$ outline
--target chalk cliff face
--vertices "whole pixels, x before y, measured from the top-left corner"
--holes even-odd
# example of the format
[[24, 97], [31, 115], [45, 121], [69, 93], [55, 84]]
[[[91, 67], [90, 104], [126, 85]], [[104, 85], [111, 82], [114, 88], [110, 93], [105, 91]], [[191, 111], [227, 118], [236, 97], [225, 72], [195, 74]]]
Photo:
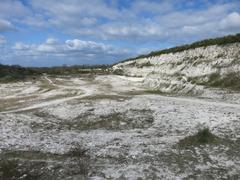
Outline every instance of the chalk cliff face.
[[123, 62], [113, 66], [113, 71], [120, 72], [124, 75], [129, 76], [135, 76], [144, 77], [143, 85], [149, 88], [149, 90], [157, 90], [161, 92], [167, 93], [190, 94], [203, 94], [205, 87], [215, 87], [239, 90], [240, 88], [240, 43], [232, 43], [225, 45], [216, 45], [197, 48], [174, 53], [170, 53], [152, 57], [144, 58]]

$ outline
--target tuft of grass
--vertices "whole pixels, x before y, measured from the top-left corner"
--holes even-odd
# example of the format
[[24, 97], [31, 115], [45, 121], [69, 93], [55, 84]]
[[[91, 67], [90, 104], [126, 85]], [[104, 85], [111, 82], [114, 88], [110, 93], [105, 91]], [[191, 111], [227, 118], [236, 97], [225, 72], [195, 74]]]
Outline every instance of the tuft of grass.
[[84, 148], [79, 144], [75, 144], [66, 155], [72, 158], [75, 162], [76, 163], [74, 168], [78, 169], [77, 170], [75, 173], [75, 171], [70, 173], [71, 175], [74, 174], [80, 174], [84, 176], [85, 178], [88, 175], [90, 167], [90, 156], [85, 153], [89, 150]]
[[155, 66], [149, 62], [151, 61], [149, 61], [144, 63], [138, 64], [137, 65], [138, 68], [148, 67]]
[[211, 133], [211, 132], [208, 127], [203, 129], [199, 130], [195, 135], [189, 136], [179, 141], [179, 143], [178, 143], [180, 147], [196, 146], [198, 145], [207, 144], [211, 144], [215, 142], [216, 142], [217, 138], [218, 137]]
[[39, 162], [35, 164], [31, 164], [31, 162], [29, 162], [25, 164], [19, 160], [17, 159], [8, 159], [2, 158], [4, 159], [0, 159], [0, 179], [3, 180], [8, 180], [23, 179], [27, 180], [34, 179], [41, 179], [42, 175], [40, 171], [37, 170], [43, 168], [46, 166], [45, 162]]
[[124, 75], [124, 71], [121, 69], [115, 69], [112, 73], [116, 75]]
[[72, 157], [85, 157], [86, 156], [86, 152], [89, 150], [84, 148], [79, 144], [75, 145], [75, 146], [71, 148], [67, 154], [68, 155]]
[[150, 94], [156, 94], [164, 95], [168, 94], [160, 90], [156, 89], [147, 89], [149, 90], [145, 90], [144, 92]]
[[5, 160], [1, 159], [0, 168], [0, 173], [2, 178], [6, 178], [6, 179], [10, 178], [9, 179], [13, 177], [17, 177], [20, 176], [20, 172], [17, 170], [18, 166], [18, 162], [16, 161]]
[[214, 141], [215, 137], [210, 131], [208, 128], [205, 128], [201, 130], [196, 134], [196, 139], [199, 144], [203, 144], [210, 143]]

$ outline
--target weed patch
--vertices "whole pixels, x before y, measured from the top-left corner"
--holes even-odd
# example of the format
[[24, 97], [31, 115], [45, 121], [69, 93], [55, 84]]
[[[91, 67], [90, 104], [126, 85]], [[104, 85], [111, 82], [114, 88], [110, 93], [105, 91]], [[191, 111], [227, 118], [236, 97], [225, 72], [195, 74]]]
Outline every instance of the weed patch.
[[178, 145], [181, 147], [195, 146], [205, 144], [211, 144], [216, 142], [218, 138], [218, 137], [211, 133], [209, 129], [208, 128], [204, 128], [204, 129], [199, 130], [195, 135], [189, 136], [179, 141]]
[[212, 74], [209, 78], [208, 85], [214, 87], [226, 88], [234, 90], [240, 90], [240, 75], [237, 73], [230, 73], [226, 75], [221, 76], [219, 73], [216, 73]]

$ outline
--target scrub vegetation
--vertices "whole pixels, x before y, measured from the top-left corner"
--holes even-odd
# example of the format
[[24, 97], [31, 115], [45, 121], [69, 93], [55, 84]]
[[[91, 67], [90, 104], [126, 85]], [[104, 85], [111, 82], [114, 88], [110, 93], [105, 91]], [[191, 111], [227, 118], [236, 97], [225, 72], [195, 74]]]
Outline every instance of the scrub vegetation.
[[67, 75], [82, 74], [86, 74], [90, 73], [95, 74], [107, 74], [108, 72], [109, 65], [88, 65], [68, 66], [48, 67], [23, 67], [16, 65], [11, 66], [5, 65], [1, 65], [0, 63], [0, 82], [11, 82], [16, 81], [36, 78], [36, 77], [44, 74], [55, 75]]
[[237, 73], [233, 73], [235, 72], [231, 73], [230, 73], [226, 75], [220, 75], [219, 73], [215, 73], [210, 76], [209, 79], [208, 85], [212, 86], [213, 87], [228, 88], [234, 90], [240, 90], [240, 75]]
[[121, 62], [124, 62], [138, 59], [142, 58], [146, 58], [156, 56], [158, 56], [162, 54], [174, 53], [183, 51], [196, 48], [209, 46], [214, 45], [225, 45], [231, 43], [235, 43], [240, 42], [240, 33], [239, 33], [235, 35], [230, 35], [223, 37], [208, 39], [200, 41], [195, 42], [191, 44], [188, 44], [171, 48], [161, 50], [157, 51], [153, 51], [146, 55], [141, 55], [134, 58], [130, 58], [123, 61]]
[[182, 147], [190, 146], [194, 145], [209, 144], [216, 142], [217, 138], [214, 134], [212, 134], [210, 130], [208, 129], [210, 128], [204, 128], [202, 129], [201, 129], [195, 134], [191, 136], [186, 137], [183, 139], [179, 141], [179, 146]]

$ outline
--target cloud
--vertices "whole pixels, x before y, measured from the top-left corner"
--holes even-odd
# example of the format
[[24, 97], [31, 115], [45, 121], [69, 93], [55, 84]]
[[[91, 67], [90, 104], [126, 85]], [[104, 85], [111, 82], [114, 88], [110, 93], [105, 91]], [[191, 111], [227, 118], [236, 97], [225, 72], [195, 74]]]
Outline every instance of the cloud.
[[30, 46], [25, 44], [21, 42], [16, 42], [14, 46], [13, 47], [14, 50], [27, 50], [31, 47]]
[[103, 0], [92, 0], [90, 4], [88, 1], [82, 0], [64, 0], [60, 1], [56, 0], [47, 1], [43, 0], [35, 0], [30, 2], [35, 9], [36, 7], [36, 10], [43, 10], [54, 15], [59, 15], [60, 12], [63, 16], [63, 17], [76, 15], [80, 16], [85, 15], [83, 16], [100, 17], [104, 17], [111, 18], [115, 17], [119, 15], [116, 11], [116, 10], [107, 5]]
[[240, 14], [236, 12], [232, 12], [234, 13], [231, 13], [225, 18], [220, 22], [220, 27], [225, 30], [228, 29], [232, 29], [232, 28], [236, 29], [234, 28], [240, 29]]
[[[95, 9], [91, 5], [81, 2], [81, 8], [79, 2], [70, 0], [69, 6], [65, 6], [66, 1], [64, 1], [56, 7], [52, 7], [52, 9], [50, 4], [45, 10], [55, 15], [49, 22], [63, 28], [67, 34], [85, 36], [98, 39], [117, 40], [121, 40], [134, 42], [139, 41], [166, 41], [179, 43], [184, 41], [182, 40], [190, 41], [224, 34], [233, 33], [231, 28], [235, 27], [235, 31], [240, 30], [237, 19], [236, 12], [230, 16], [233, 10], [240, 8], [239, 3], [234, 2], [228, 3], [209, 3], [203, 4], [204, 8], [194, 9], [195, 3], [189, 4], [183, 8], [179, 7], [183, 1], [177, 3], [176, 1], [145, 1], [147, 0], [132, 1], [128, 6], [120, 8], [108, 5], [103, 1], [98, 1], [98, 5]], [[100, 11], [99, 7], [104, 7], [105, 11]], [[176, 2], [176, 7], [172, 6]], [[219, 24], [222, 20], [223, 22]]]
[[[171, 41], [182, 35], [182, 39], [190, 39], [195, 35], [202, 38], [207, 37], [207, 33], [203, 29], [207, 27], [211, 31], [211, 35], [227, 34], [232, 32], [231, 28], [235, 28], [235, 31], [239, 30], [238, 19], [240, 5], [238, 1], [219, 1], [217, 0], [200, 2], [180, 0], [165, 0], [161, 1], [151, 0], [134, 0], [125, 2], [117, 0], [112, 1], [104, 0], [93, 0], [90, 2], [83, 0], [61, 0], [63, 1], [53, 0], [49, 1], [41, 0], [27, 1], [29, 5], [27, 6], [16, 0], [3, 0], [1, 3], [4, 10], [4, 14], [18, 14], [14, 21], [22, 23], [31, 27], [44, 28], [54, 28], [73, 37], [84, 37], [96, 40], [117, 40], [121, 39], [127, 41], [154, 41], [158, 40]], [[9, 13], [12, 6], [16, 13]], [[23, 17], [22, 14], [29, 15]], [[210, 28], [215, 27], [214, 30]], [[182, 40], [176, 39], [180, 42]]]
[[44, 16], [40, 14], [36, 14], [32, 16], [28, 16], [23, 19], [18, 21], [19, 22], [23, 24], [25, 24], [32, 27], [42, 28], [47, 27], [49, 26], [48, 22], [44, 17]]
[[4, 18], [17, 17], [21, 17], [28, 14], [31, 11], [28, 8], [23, 5], [21, 1], [17, 0], [1, 0], [0, 3], [0, 18]]
[[[85, 41], [78, 39], [74, 39], [66, 40], [65, 42], [61, 42], [56, 39], [50, 38], [48, 38], [44, 43], [38, 44], [27, 44], [20, 42], [14, 43], [16, 44], [12, 47], [13, 53], [13, 55], [18, 56], [24, 56], [29, 57], [31, 56], [37, 58], [55, 57], [55, 58], [59, 57], [63, 57], [71, 59], [76, 58], [74, 59], [79, 59], [79, 58], [91, 60], [91, 58], [106, 57], [120, 56], [120, 57], [129, 55], [129, 51], [125, 49], [120, 49], [110, 45], [106, 45], [102, 43], [98, 43], [93, 41]], [[87, 63], [89, 62], [84, 62]]]
[[97, 43], [92, 41], [83, 41], [78, 39], [74, 39], [72, 40], [68, 40], [65, 42], [67, 46], [68, 49], [74, 51], [84, 51], [90, 53], [95, 53], [102, 52], [109, 53], [109, 51], [111, 47], [109, 46], [107, 46], [101, 43]]
[[0, 46], [4, 45], [7, 41], [4, 36], [1, 36], [0, 34]]
[[16, 29], [12, 24], [12, 23], [6, 20], [2, 19], [0, 19], [0, 32], [9, 31], [15, 30]]
[[115, 61], [123, 59], [128, 57], [133, 54], [127, 49], [113, 46], [93, 41], [86, 41], [78, 39], [71, 39], [64, 41], [60, 41], [54, 38], [47, 38], [44, 43], [34, 44], [28, 44], [21, 42], [17, 42], [12, 46], [11, 50], [6, 53], [1, 57], [5, 57], [3, 63], [6, 62], [13, 64], [19, 64], [25, 66], [49, 66], [67, 64], [103, 64], [112, 63]]
[[163, 34], [161, 27], [155, 23], [151, 22], [147, 22], [143, 21], [143, 22], [134, 23], [130, 22], [122, 22], [112, 23], [106, 24], [101, 26], [100, 29], [102, 32], [102, 36], [106, 39], [123, 39], [132, 41], [137, 40], [144, 40], [149, 39], [147, 40], [159, 39]]
[[35, 0], [30, 2], [35, 12], [37, 12], [40, 14], [44, 14], [47, 18], [46, 23], [53, 25], [60, 28], [64, 27], [68, 27], [67, 29], [65, 28], [63, 29], [69, 31], [84, 27], [91, 27], [95, 25], [100, 21], [105, 18], [106, 19], [113, 19], [120, 16], [119, 12], [114, 9], [110, 7], [102, 0], [92, 0], [91, 3], [89, 1], [81, 0], [75, 1], [77, 0], [64, 0], [60, 1], [56, 0], [47, 1], [43, 0]]
[[162, 2], [156, 1], [152, 1], [140, 0], [136, 0], [138, 1], [134, 1], [132, 5], [131, 11], [133, 11], [138, 14], [141, 15], [143, 12], [153, 14], [161, 14], [169, 12], [172, 10], [173, 10], [173, 3], [169, 3], [169, 1], [160, 1]]

